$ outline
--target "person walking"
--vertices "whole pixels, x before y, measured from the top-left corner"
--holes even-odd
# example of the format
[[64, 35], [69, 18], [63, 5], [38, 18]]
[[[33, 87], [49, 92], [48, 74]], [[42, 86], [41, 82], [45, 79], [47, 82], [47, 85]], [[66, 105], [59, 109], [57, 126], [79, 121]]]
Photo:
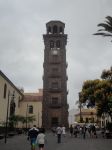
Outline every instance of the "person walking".
[[78, 131], [78, 127], [76, 126], [74, 126], [74, 132], [73, 130], [74, 136], [76, 139], [77, 137]]
[[95, 125], [92, 125], [92, 138], [97, 138], [96, 130]]
[[61, 143], [61, 138], [62, 130], [61, 126], [59, 126], [56, 128], [57, 138], [57, 142], [60, 143]]
[[38, 147], [39, 145], [39, 150], [44, 150], [45, 142], [45, 130], [44, 129], [40, 129], [40, 131], [37, 137]]
[[84, 124], [82, 129], [83, 139], [87, 138], [86, 137], [86, 131], [87, 129], [85, 124]]
[[37, 137], [39, 132], [40, 131], [36, 128], [35, 124], [30, 130], [29, 128], [28, 134], [28, 138], [26, 139], [30, 140], [31, 144], [31, 150], [35, 150]]
[[69, 129], [70, 129], [70, 134], [72, 138], [73, 135], [73, 129], [72, 124]]

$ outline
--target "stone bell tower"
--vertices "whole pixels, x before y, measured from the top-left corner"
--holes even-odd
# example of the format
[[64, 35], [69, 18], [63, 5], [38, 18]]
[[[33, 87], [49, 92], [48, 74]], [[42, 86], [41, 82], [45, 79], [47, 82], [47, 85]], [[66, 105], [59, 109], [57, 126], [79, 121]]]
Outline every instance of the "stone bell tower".
[[65, 25], [63, 22], [59, 21], [51, 21], [46, 24], [46, 34], [43, 35], [44, 43], [45, 47], [44, 52], [44, 61], [43, 66], [44, 70], [43, 81], [43, 98], [42, 117], [42, 123], [44, 128], [48, 129], [54, 126], [61, 125], [68, 126], [68, 113], [67, 94], [68, 94], [67, 89], [67, 81], [68, 79], [66, 71], [67, 67], [66, 56], [66, 50], [67, 38], [67, 34], [64, 34], [64, 31]]

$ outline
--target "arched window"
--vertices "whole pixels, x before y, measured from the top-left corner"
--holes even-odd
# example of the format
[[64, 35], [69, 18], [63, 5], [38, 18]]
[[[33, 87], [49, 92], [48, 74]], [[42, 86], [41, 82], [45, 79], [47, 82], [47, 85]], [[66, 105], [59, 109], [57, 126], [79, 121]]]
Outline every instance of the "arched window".
[[56, 48], [60, 48], [60, 41], [58, 41], [60, 40], [56, 41]]
[[48, 30], [48, 34], [51, 33], [51, 27], [49, 25]]
[[54, 48], [54, 41], [50, 41], [50, 48]]
[[61, 26], [59, 29], [59, 33], [63, 34], [61, 33], [63, 33], [63, 28]]
[[7, 85], [5, 83], [4, 88], [4, 98], [6, 98], [7, 89]]
[[29, 114], [33, 114], [33, 106], [31, 104], [29, 107]]
[[53, 34], [57, 33], [58, 29], [57, 31], [57, 26], [55, 26], [57, 25], [53, 26]]

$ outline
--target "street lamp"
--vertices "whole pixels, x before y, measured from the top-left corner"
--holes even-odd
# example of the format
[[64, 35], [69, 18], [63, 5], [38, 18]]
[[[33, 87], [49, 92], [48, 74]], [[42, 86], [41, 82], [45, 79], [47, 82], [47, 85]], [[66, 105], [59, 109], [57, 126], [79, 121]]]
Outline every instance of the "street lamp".
[[29, 107], [27, 103], [26, 112], [26, 130], [27, 132], [28, 120], [28, 109]]
[[11, 98], [15, 99], [14, 98], [14, 92], [12, 95], [9, 90], [8, 94], [8, 96], [7, 109], [6, 120], [5, 133], [5, 144], [7, 142], [7, 138], [8, 128], [8, 122], [9, 110], [9, 99], [11, 95]]
[[80, 116], [80, 124], [82, 121], [82, 112], [81, 107], [82, 109], [82, 104], [80, 98], [81, 100], [81, 92], [79, 92], [79, 104]]
[[39, 118], [40, 120], [39, 115], [39, 110], [38, 113], [38, 128], [39, 126]]

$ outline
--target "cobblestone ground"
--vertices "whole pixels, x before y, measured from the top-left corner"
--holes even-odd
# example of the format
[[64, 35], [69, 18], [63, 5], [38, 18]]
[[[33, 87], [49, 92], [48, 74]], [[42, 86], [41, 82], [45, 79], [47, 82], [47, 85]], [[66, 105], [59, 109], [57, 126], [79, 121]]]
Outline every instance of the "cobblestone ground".
[[[66, 135], [66, 137], [62, 137], [62, 141], [59, 145], [57, 142], [57, 137], [55, 136], [51, 133], [47, 133], [46, 136], [47, 141], [46, 142], [45, 146], [45, 150], [112, 150], [112, 139], [104, 139], [100, 137], [96, 139], [92, 139], [88, 138], [84, 139], [81, 137], [76, 138], [72, 137], [71, 138], [69, 134]], [[28, 140], [27, 142], [27, 136], [23, 135], [18, 135], [20, 136], [16, 136], [7, 139], [7, 143], [5, 144], [3, 139], [1, 140], [0, 141], [0, 150], [30, 150], [30, 144]], [[38, 150], [38, 147], [35, 149]]]

